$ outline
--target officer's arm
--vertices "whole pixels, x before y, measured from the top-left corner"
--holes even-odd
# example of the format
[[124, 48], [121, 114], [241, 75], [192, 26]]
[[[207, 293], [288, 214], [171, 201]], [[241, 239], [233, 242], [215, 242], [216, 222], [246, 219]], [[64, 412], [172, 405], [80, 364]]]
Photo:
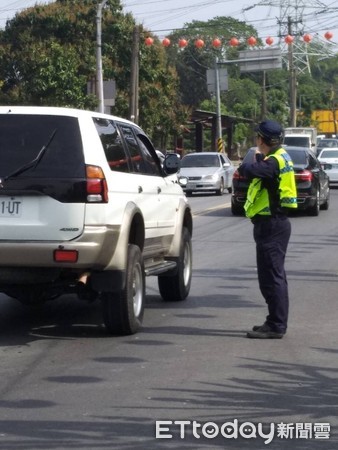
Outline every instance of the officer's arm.
[[274, 158], [262, 159], [265, 155], [256, 154], [256, 161], [258, 162], [252, 163], [246, 163], [242, 164], [239, 168], [239, 173], [244, 176], [250, 179], [258, 177], [259, 178], [263, 178], [270, 179], [275, 177], [279, 169], [277, 160]]

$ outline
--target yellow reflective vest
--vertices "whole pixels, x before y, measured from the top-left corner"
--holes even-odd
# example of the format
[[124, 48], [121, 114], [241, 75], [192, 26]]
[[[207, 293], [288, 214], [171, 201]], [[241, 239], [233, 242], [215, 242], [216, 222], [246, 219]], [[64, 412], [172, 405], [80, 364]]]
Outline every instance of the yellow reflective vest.
[[[279, 166], [279, 188], [280, 206], [284, 208], [297, 208], [297, 193], [294, 172], [293, 163], [288, 153], [283, 148], [279, 148], [274, 154], [265, 157], [264, 159], [272, 157], [276, 158]], [[257, 215], [271, 215], [271, 214], [268, 190], [262, 185], [262, 178], [254, 178], [250, 183], [244, 208], [247, 217], [251, 218]]]

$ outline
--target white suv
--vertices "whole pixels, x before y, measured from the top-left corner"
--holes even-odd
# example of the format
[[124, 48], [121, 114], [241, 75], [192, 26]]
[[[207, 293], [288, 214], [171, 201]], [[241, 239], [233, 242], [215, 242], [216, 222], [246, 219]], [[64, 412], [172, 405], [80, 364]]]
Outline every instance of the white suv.
[[120, 118], [94, 112], [64, 108], [42, 107], [15, 107], [0, 107], [0, 291], [27, 304], [36, 304], [70, 292], [77, 293], [80, 298], [89, 300], [100, 299], [102, 304], [103, 320], [110, 333], [123, 335], [136, 333], [142, 324], [145, 301], [145, 275], [157, 275], [161, 297], [168, 301], [182, 301], [189, 295], [192, 273], [192, 215], [190, 206], [177, 180], [179, 161], [176, 155], [168, 155], [162, 166], [149, 139], [137, 125]]

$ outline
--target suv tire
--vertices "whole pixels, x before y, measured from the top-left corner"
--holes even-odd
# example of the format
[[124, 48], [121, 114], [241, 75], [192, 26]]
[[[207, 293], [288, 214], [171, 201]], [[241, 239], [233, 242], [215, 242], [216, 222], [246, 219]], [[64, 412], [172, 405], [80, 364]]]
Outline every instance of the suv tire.
[[158, 277], [158, 284], [160, 293], [164, 301], [182, 301], [188, 296], [190, 289], [192, 274], [192, 251], [191, 236], [187, 228], [183, 228], [180, 249], [180, 253], [179, 257], [175, 259], [177, 263], [177, 268], [173, 271], [169, 272], [165, 275]]
[[128, 263], [126, 273], [126, 279], [125, 286], [121, 291], [115, 292], [106, 292], [102, 293], [102, 308], [104, 324], [110, 334], [119, 335], [130, 335], [134, 334], [141, 328], [144, 311], [145, 301], [145, 276], [143, 260], [141, 251], [139, 247], [129, 243], [128, 250]]

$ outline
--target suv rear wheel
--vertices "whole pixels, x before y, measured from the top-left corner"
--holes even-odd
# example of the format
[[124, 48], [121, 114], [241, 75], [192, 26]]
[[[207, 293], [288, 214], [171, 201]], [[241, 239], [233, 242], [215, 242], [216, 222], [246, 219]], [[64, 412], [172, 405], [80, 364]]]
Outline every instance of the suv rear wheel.
[[106, 327], [110, 334], [119, 335], [128, 335], [135, 334], [141, 328], [144, 311], [145, 301], [145, 276], [143, 260], [141, 251], [138, 246], [129, 244], [128, 249], [128, 255], [127, 259], [128, 263], [126, 274], [126, 281], [125, 286], [120, 292], [107, 292], [103, 293], [101, 298], [102, 302], [103, 319]]
[[176, 259], [177, 263], [177, 267], [174, 271], [158, 277], [159, 291], [164, 301], [182, 301], [188, 296], [190, 289], [192, 274], [192, 251], [191, 236], [187, 228], [183, 228], [180, 249], [180, 256]]

